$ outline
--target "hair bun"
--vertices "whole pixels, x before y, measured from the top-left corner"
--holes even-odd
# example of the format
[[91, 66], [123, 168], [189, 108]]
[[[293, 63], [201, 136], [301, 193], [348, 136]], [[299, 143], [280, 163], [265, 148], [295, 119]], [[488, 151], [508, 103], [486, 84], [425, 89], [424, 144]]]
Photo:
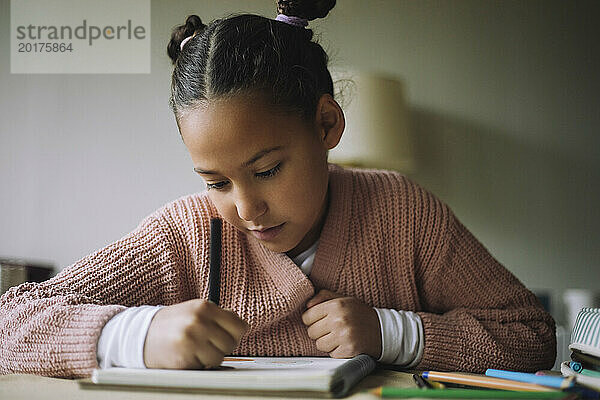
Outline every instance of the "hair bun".
[[202, 21], [198, 15], [189, 15], [184, 24], [175, 27], [172, 32], [170, 41], [167, 46], [167, 52], [173, 63], [174, 64], [181, 53], [181, 48], [180, 48], [182, 41], [188, 37], [202, 32], [206, 26]]
[[337, 0], [276, 0], [277, 4], [277, 13], [289, 16], [293, 16], [309, 20], [313, 20], [319, 18], [324, 18], [335, 5]]

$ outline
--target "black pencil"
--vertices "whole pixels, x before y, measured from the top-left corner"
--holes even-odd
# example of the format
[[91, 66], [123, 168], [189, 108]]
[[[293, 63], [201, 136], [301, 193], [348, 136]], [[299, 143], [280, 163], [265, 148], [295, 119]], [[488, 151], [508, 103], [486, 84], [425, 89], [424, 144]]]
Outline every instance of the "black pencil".
[[210, 259], [209, 292], [209, 301], [210, 301], [218, 305], [220, 296], [220, 280], [221, 248], [222, 242], [221, 244], [222, 221], [220, 218], [211, 218], [210, 241]]
[[419, 375], [417, 374], [413, 374], [413, 378], [415, 382], [419, 388], [433, 388], [433, 386], [426, 380]]

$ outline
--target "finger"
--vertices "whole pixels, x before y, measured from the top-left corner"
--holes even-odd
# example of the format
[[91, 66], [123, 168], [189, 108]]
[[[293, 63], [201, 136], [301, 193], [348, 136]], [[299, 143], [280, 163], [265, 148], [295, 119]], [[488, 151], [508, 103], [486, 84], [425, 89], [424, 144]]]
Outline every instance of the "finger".
[[205, 321], [202, 329], [194, 332], [193, 339], [198, 343], [208, 340], [218, 349], [223, 353], [227, 354], [233, 350], [236, 346], [237, 342], [227, 331], [213, 321]]
[[352, 355], [345, 349], [341, 345], [329, 352], [330, 357], [339, 359], [340, 358], [350, 358], [357, 354]]
[[331, 332], [332, 330], [329, 323], [328, 318], [322, 318], [314, 323], [308, 327], [307, 332], [308, 330], [308, 335], [311, 339], [316, 340], [327, 334]]
[[211, 368], [218, 367], [222, 362], [224, 358], [225, 354], [218, 349], [211, 343], [209, 341], [205, 341], [196, 351], [195, 356], [199, 363], [206, 368]]
[[185, 329], [185, 334], [187, 338], [186, 347], [191, 354], [198, 348], [202, 348], [208, 341], [221, 352], [225, 354], [232, 351], [236, 347], [236, 342], [231, 335], [207, 316], [197, 316], [194, 324]]
[[232, 311], [223, 309], [211, 302], [205, 301], [198, 304], [196, 308], [196, 312], [198, 316], [212, 320], [230, 334], [236, 342], [240, 340], [242, 336], [248, 329], [248, 324]]
[[318, 305], [310, 308], [302, 314], [302, 320], [305, 325], [309, 326], [322, 319], [327, 316], [326, 309], [325, 307]]
[[333, 333], [330, 333], [326, 335], [321, 337], [315, 341], [316, 346], [318, 350], [323, 351], [321, 352], [329, 353], [335, 350], [339, 345]]
[[237, 342], [239, 342], [241, 338], [248, 329], [249, 327], [248, 323], [241, 319], [237, 314], [232, 311], [220, 309], [220, 311], [216, 317], [215, 315], [215, 322], [228, 332], [235, 340]]
[[224, 354], [227, 354], [234, 350], [237, 345], [238, 341], [233, 338], [229, 333], [223, 330], [222, 332], [216, 333], [209, 337], [209, 341]]
[[342, 295], [336, 293], [325, 289], [322, 289], [312, 298], [307, 302], [306, 307], [309, 308], [326, 301], [340, 297], [342, 297]]

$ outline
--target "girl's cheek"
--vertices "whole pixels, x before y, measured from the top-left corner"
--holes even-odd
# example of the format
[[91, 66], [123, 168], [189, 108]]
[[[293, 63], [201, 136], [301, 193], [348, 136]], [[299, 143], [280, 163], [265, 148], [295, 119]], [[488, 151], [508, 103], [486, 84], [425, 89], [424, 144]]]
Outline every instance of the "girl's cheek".
[[237, 210], [234, 203], [228, 202], [222, 198], [217, 198], [213, 199], [211, 196], [211, 199], [215, 205], [218, 211], [223, 217], [227, 222], [239, 228], [244, 228], [239, 226], [239, 219], [237, 214]]

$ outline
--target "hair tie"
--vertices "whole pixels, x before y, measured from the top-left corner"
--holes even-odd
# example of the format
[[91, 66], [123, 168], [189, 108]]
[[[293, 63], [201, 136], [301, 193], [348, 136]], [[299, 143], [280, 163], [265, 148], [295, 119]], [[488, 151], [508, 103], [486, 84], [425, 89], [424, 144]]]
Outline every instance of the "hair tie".
[[301, 28], [305, 28], [308, 24], [308, 20], [303, 18], [293, 16], [289, 16], [282, 14], [278, 14], [275, 20], [286, 23], [290, 25], [295, 26]]
[[195, 34], [193, 34], [187, 37], [181, 42], [180, 47], [180, 51], [182, 51], [185, 44], [195, 36]]

